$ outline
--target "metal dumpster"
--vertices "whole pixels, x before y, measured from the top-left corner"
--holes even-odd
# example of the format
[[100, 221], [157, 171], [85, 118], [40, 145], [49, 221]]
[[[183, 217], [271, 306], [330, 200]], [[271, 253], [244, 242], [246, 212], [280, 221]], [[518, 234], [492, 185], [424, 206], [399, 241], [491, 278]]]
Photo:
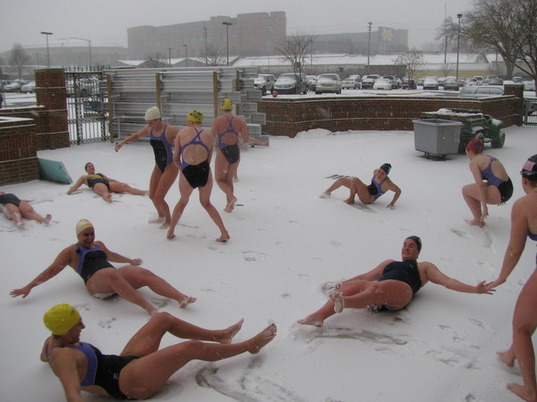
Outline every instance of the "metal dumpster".
[[427, 158], [433, 157], [445, 159], [446, 155], [451, 154], [458, 154], [460, 134], [462, 122], [439, 119], [422, 119], [420, 120], [413, 120], [414, 125], [415, 149], [424, 153]]

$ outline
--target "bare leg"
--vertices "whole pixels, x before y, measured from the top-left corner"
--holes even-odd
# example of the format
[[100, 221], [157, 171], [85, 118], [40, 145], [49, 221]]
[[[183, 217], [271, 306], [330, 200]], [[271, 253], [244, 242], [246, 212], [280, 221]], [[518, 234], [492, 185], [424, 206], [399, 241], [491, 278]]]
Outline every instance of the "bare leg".
[[343, 178], [339, 178], [327, 189], [326, 189], [322, 196], [328, 196], [335, 190], [342, 186], [344, 186], [348, 188], [350, 188], [351, 178], [341, 177]]
[[182, 214], [188, 203], [191, 195], [194, 189], [190, 185], [187, 180], [181, 172], [179, 180], [179, 184], [180, 198], [173, 211], [166, 238], [171, 239], [175, 238], [174, 230], [182, 215]]
[[213, 183], [210, 175], [207, 184], [203, 187], [199, 189], [200, 193], [200, 202], [207, 212], [220, 231], [220, 237], [216, 240], [219, 242], [225, 242], [230, 239], [229, 234], [220, 215], [216, 209], [210, 201], [210, 197], [212, 189]]
[[17, 226], [21, 229], [24, 229], [24, 221], [23, 223], [21, 212], [20, 212], [18, 207], [12, 204], [6, 204], [3, 209], [4, 215], [9, 219], [14, 221]]
[[537, 317], [534, 310], [537, 306], [537, 273], [534, 272], [527, 281], [520, 294], [515, 307], [513, 319], [513, 342], [512, 349], [519, 365], [523, 381], [523, 385], [512, 383], [508, 385], [508, 389], [526, 401], [537, 401], [537, 386], [535, 364], [535, 354], [532, 341], [532, 337], [537, 327]]
[[165, 229], [169, 227], [171, 220], [170, 208], [169, 207], [165, 200], [167, 193], [177, 177], [178, 169], [176, 165], [171, 162], [165, 169], [164, 173], [163, 173], [158, 182], [158, 185], [155, 192], [155, 196], [153, 202], [158, 206], [158, 210], [162, 213], [165, 221], [160, 227], [161, 229]]
[[138, 292], [133, 287], [115, 268], [106, 268], [100, 270], [96, 273], [87, 281], [86, 286], [90, 294], [104, 294], [113, 292], [128, 301], [139, 306], [147, 311], [150, 316], [159, 311]]
[[[223, 344], [207, 343], [199, 341], [186, 341], [157, 351], [133, 361], [126, 366], [120, 373], [119, 384], [121, 391], [131, 398], [146, 398], [154, 394], [168, 381], [169, 377], [186, 364], [193, 360], [216, 361], [235, 356], [247, 352], [254, 354], [258, 352], [276, 336], [277, 329], [275, 325], [271, 324], [261, 332], [246, 341], [233, 344]], [[153, 368], [148, 372], [147, 367]]]
[[353, 177], [350, 182], [350, 193], [349, 198], [345, 200], [346, 203], [351, 204], [355, 203], [355, 198], [357, 195], [361, 202], [365, 204], [371, 204], [374, 200], [369, 191], [366, 185], [357, 177]]
[[93, 188], [92, 188], [94, 192], [102, 197], [105, 201], [110, 203], [112, 202], [112, 198], [107, 186], [103, 183], [96, 183]]
[[223, 209], [227, 212], [231, 212], [234, 208], [237, 199], [234, 194], [234, 185], [233, 178], [238, 170], [239, 162], [229, 164], [229, 163], [219, 149], [215, 162], [215, 177], [217, 184], [226, 196], [226, 207]]
[[472, 214], [473, 218], [472, 220], [466, 222], [470, 225], [482, 227], [485, 224], [481, 221], [482, 211], [481, 206], [481, 202], [479, 198], [477, 184], [473, 183], [475, 184], [470, 184], [463, 187], [462, 192], [463, 197], [469, 208]]
[[147, 194], [147, 191], [134, 188], [125, 183], [119, 182], [110, 182], [109, 184], [112, 192], [121, 193], [128, 193], [133, 195], [137, 195], [144, 196]]
[[182, 309], [183, 308], [197, 300], [196, 298], [185, 295], [162, 278], [147, 269], [137, 266], [133, 266], [129, 266], [118, 269], [119, 273], [125, 278], [134, 289], [138, 289], [145, 286], [149, 287], [154, 292], [160, 295], [177, 301]]
[[49, 213], [44, 217], [38, 214], [28, 202], [23, 201], [19, 206], [19, 209], [21, 214], [23, 218], [34, 220], [41, 224], [48, 224], [50, 221], [52, 217]]

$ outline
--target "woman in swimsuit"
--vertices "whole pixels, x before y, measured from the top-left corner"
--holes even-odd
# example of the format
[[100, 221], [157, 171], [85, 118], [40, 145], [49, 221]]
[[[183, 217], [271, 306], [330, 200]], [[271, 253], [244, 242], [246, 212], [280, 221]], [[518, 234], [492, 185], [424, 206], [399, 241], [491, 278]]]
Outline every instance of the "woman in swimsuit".
[[80, 186], [85, 185], [91, 188], [96, 193], [102, 197], [106, 202], [112, 202], [111, 192], [118, 193], [128, 193], [134, 195], [139, 195], [143, 196], [147, 194], [147, 191], [134, 188], [125, 183], [120, 182], [101, 173], [96, 173], [94, 163], [88, 162], [85, 166], [86, 175], [80, 177], [77, 181], [66, 193], [69, 195], [76, 191]]
[[223, 210], [229, 213], [233, 211], [237, 199], [234, 193], [234, 179], [236, 176], [240, 161], [240, 152], [239, 143], [247, 144], [251, 142], [255, 142], [260, 145], [267, 145], [255, 139], [250, 138], [248, 134], [247, 124], [242, 118], [233, 115], [232, 111], [233, 107], [231, 99], [224, 98], [220, 104], [220, 108], [222, 115], [213, 120], [211, 132], [216, 137], [217, 147], [215, 162], [215, 179], [219, 187], [226, 195], [226, 206]]
[[465, 293], [492, 294], [484, 281], [475, 286], [463, 283], [444, 274], [432, 262], [416, 262], [421, 249], [421, 239], [416, 236], [411, 236], [405, 239], [401, 252], [402, 261], [386, 260], [370, 271], [337, 284], [330, 289], [330, 300], [318, 310], [298, 322], [298, 323], [321, 327], [326, 319], [336, 313], [341, 313], [345, 307], [358, 309], [369, 308], [374, 311], [387, 309], [392, 310], [401, 310], [409, 304], [418, 290], [429, 282], [441, 285], [449, 289]]
[[483, 227], [488, 216], [488, 209], [487, 204], [501, 205], [510, 199], [513, 193], [513, 185], [502, 163], [494, 157], [482, 154], [483, 148], [483, 141], [479, 139], [473, 139], [468, 144], [466, 148], [466, 155], [470, 159], [469, 168], [476, 182], [463, 187], [462, 192], [464, 198], [473, 216], [472, 220], [466, 221], [470, 225]]
[[[147, 286], [157, 294], [177, 301], [182, 308], [195, 301], [195, 298], [187, 296], [176, 289], [166, 281], [150, 271], [139, 266], [142, 262], [141, 258], [130, 259], [108, 249], [103, 242], [95, 240], [95, 233], [93, 225], [87, 219], [82, 219], [76, 224], [77, 243], [62, 250], [50, 266], [24, 287], [19, 289], [15, 289], [10, 292], [13, 297], [21, 296], [26, 297], [33, 288], [45, 282], [60, 273], [66, 266], [70, 266], [83, 278], [87, 291], [92, 295], [99, 298], [105, 298], [115, 294], [143, 308], [151, 315], [159, 311], [136, 290], [137, 289]], [[118, 269], [114, 268], [109, 261], [130, 264]]]
[[401, 190], [388, 176], [392, 166], [388, 163], [384, 163], [379, 169], [375, 169], [371, 180], [371, 184], [367, 185], [356, 177], [340, 177], [319, 197], [324, 198], [328, 198], [334, 190], [342, 186], [349, 188], [350, 192], [349, 198], [344, 201], [349, 204], [354, 204], [356, 195], [363, 204], [370, 204], [374, 202], [389, 190], [395, 193], [391, 201], [386, 208], [395, 209], [394, 205], [400, 196]]
[[150, 108], [146, 111], [145, 118], [147, 124], [138, 132], [127, 137], [120, 141], [115, 147], [116, 153], [125, 144], [149, 135], [150, 139], [150, 143], [153, 148], [155, 157], [155, 164], [150, 181], [149, 196], [153, 203], [158, 213], [158, 221], [164, 221], [160, 227], [162, 229], [168, 228], [171, 220], [170, 209], [164, 198], [178, 175], [178, 168], [173, 162], [173, 157], [172, 150], [176, 135], [179, 131], [178, 128], [167, 124], [162, 121], [159, 108], [155, 106]]
[[[535, 366], [535, 354], [532, 342], [532, 337], [537, 327], [537, 281], [537, 269], [532, 273], [520, 292], [514, 311], [512, 322], [513, 339], [509, 349], [498, 353], [501, 360], [511, 368], [517, 359], [523, 381], [523, 385], [512, 383], [508, 385], [508, 389], [526, 401], [537, 401], [537, 384]], [[512, 207], [510, 240], [505, 253], [501, 270], [499, 276], [488, 288], [492, 289], [504, 283], [517, 264], [524, 249], [527, 237], [537, 242], [537, 155], [534, 155], [525, 163], [521, 172], [521, 184], [526, 195], [517, 200]]]
[[15, 195], [11, 193], [0, 192], [0, 202], [4, 215], [9, 219], [14, 221], [17, 226], [22, 230], [25, 226], [22, 218], [30, 219], [42, 224], [48, 225], [52, 217], [49, 213], [44, 218], [36, 212], [30, 204], [31, 200], [21, 200]]
[[220, 230], [220, 237], [215, 241], [224, 242], [231, 239], [219, 213], [210, 201], [213, 184], [210, 165], [214, 141], [212, 135], [201, 127], [203, 120], [203, 113], [194, 109], [187, 117], [188, 127], [180, 131], [176, 137], [173, 160], [180, 168], [179, 186], [180, 198], [174, 209], [167, 235], [168, 240], [175, 237], [174, 231], [194, 189], [199, 188], [199, 201]]
[[[105, 396], [111, 396], [116, 399], [142, 399], [149, 398], [165, 386], [172, 375], [192, 360], [217, 361], [232, 357], [247, 352], [255, 355], [277, 335], [277, 328], [275, 324], [270, 325], [256, 335], [242, 342], [232, 343], [234, 337], [242, 327], [243, 319], [226, 329], [210, 330], [196, 326], [166, 313], [157, 313], [143, 326], [132, 337], [119, 355], [104, 355], [93, 345], [80, 341], [80, 335], [85, 326], [77, 310], [68, 304], [61, 304], [53, 307], [45, 313], [43, 321], [52, 334], [45, 342], [41, 354], [41, 360], [48, 363], [62, 384], [66, 399], [70, 401], [82, 400], [82, 391]], [[167, 333], [188, 340], [160, 349], [161, 338]]]

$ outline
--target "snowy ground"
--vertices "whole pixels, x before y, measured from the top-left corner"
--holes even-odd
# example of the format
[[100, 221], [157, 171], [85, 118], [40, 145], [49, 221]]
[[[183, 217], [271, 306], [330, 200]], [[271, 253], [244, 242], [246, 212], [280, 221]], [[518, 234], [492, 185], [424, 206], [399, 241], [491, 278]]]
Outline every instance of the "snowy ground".
[[[521, 381], [518, 370], [504, 368], [494, 354], [510, 344], [512, 308], [524, 282], [534, 268], [535, 245], [529, 243], [513, 275], [493, 296], [456, 293], [431, 284], [421, 290], [411, 305], [401, 312], [372, 314], [366, 311], [348, 311], [327, 320], [323, 329], [295, 324], [327, 300], [319, 288], [323, 282], [346, 278], [370, 269], [384, 259], [398, 258], [404, 237], [415, 234], [421, 236], [424, 246], [420, 259], [435, 262], [445, 273], [468, 283], [494, 279], [498, 273], [509, 234], [511, 202], [522, 195], [518, 173], [523, 162], [537, 150], [536, 127], [510, 127], [504, 149], [486, 149], [503, 162], [515, 183], [515, 194], [506, 207], [490, 206], [490, 216], [483, 230], [463, 223], [470, 215], [461, 195], [461, 187], [472, 180], [464, 155], [452, 155], [445, 161], [428, 160], [414, 149], [413, 132], [328, 132], [320, 129], [299, 134], [295, 139], [273, 137], [269, 148], [257, 147], [243, 153], [236, 190], [240, 205], [232, 214], [221, 213], [232, 238], [226, 245], [214, 241], [219, 232], [193, 195], [172, 241], [165, 240], [165, 232], [147, 221], [155, 215], [149, 198], [115, 194], [113, 204], [107, 204], [86, 188], [68, 197], [65, 193], [69, 186], [40, 181], [4, 186], [0, 189], [34, 201], [36, 211], [53, 214], [53, 222], [47, 227], [30, 222], [23, 232], [0, 216], [0, 242], [3, 252], [1, 291], [5, 296], [0, 308], [4, 322], [4, 340], [0, 349], [4, 361], [0, 383], [3, 401], [60, 401], [63, 397], [61, 386], [47, 365], [37, 358], [47, 333], [41, 315], [54, 304], [65, 302], [78, 306], [86, 325], [81, 338], [100, 347], [104, 353], [118, 353], [133, 332], [147, 320], [144, 311], [122, 300], [99, 301], [87, 294], [80, 278], [68, 269], [36, 289], [24, 300], [9, 298], [9, 290], [25, 285], [51, 262], [61, 249], [76, 241], [74, 226], [81, 217], [93, 221], [98, 238], [114, 251], [144, 260], [143, 264], [174, 284], [183, 292], [198, 297], [198, 301], [184, 310], [145, 289], [141, 291], [161, 309], [209, 329], [229, 326], [243, 316], [246, 322], [236, 339], [241, 341], [274, 321], [278, 326], [278, 337], [258, 355], [244, 355], [217, 363], [193, 362], [178, 372], [153, 400], [168, 401], [396, 401], [518, 401], [505, 387], [508, 382]], [[83, 165], [91, 160], [99, 171], [140, 188], [146, 188], [153, 162], [149, 143], [130, 143], [117, 154], [110, 143], [99, 143], [39, 152], [38, 157], [63, 161], [74, 181], [83, 173]], [[317, 197], [332, 183], [326, 177], [334, 174], [355, 175], [369, 181], [373, 169], [386, 162], [393, 164], [391, 179], [404, 190], [395, 210], [385, 208], [392, 196], [388, 194], [369, 207], [345, 205], [346, 190], [337, 190], [328, 200]], [[220, 211], [225, 205], [223, 193], [215, 186], [212, 200]], [[179, 195], [175, 184], [166, 199], [173, 207]], [[176, 342], [170, 335], [164, 338], [163, 346]], [[98, 401], [104, 398], [87, 395], [85, 400]]]

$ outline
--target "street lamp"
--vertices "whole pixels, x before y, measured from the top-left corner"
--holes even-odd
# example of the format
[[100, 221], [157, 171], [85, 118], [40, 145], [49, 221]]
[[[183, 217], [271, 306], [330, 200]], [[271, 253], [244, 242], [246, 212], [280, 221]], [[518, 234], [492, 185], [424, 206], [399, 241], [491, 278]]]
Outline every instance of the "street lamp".
[[226, 26], [226, 44], [227, 42], [226, 48], [227, 62], [227, 66], [229, 66], [229, 26], [233, 25], [231, 24], [233, 23], [225, 21], [221, 23]]
[[41, 32], [41, 34], [46, 36], [46, 40], [47, 58], [47, 64], [50, 69], [50, 60], [49, 45], [48, 36], [54, 34], [51, 32]]
[[66, 38], [58, 38], [61, 40], [72, 40], [70, 39], [80, 40], [88, 42], [89, 58], [89, 67], [93, 66], [92, 65], [92, 58], [91, 43], [92, 41], [88, 39], [77, 37], [70, 37]]
[[462, 15], [460, 12], [459, 14], [457, 14], [458, 21], [457, 40], [457, 50], [456, 69], [456, 77], [458, 83], [459, 75], [459, 59], [460, 39], [460, 26]]
[[187, 44], [183, 44], [183, 45], [185, 49], [185, 67], [188, 67], [188, 48]]
[[367, 71], [365, 72], [369, 73], [370, 57], [370, 52], [371, 38], [372, 22], [368, 22], [368, 48], [367, 67]]

